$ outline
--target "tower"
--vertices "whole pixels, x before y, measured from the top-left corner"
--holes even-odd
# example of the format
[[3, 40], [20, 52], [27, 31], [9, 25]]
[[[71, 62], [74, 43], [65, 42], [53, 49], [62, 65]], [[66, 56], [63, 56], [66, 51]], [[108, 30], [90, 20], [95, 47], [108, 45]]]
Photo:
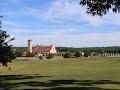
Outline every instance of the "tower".
[[32, 40], [28, 40], [28, 52], [31, 52], [32, 54]]

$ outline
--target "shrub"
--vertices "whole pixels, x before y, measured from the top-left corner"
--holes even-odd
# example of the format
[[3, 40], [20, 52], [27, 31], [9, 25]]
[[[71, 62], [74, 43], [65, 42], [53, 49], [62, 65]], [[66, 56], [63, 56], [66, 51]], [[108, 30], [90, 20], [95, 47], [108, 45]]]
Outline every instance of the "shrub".
[[39, 59], [42, 60], [43, 58], [43, 56], [39, 56]]
[[27, 53], [26, 57], [34, 57], [36, 55], [34, 53], [28, 52]]
[[46, 59], [50, 59], [54, 58], [54, 55], [52, 54], [48, 54], [46, 57]]
[[88, 53], [84, 53], [84, 57], [88, 57], [90, 55]]
[[81, 57], [80, 52], [76, 52], [75, 55], [75, 57], [80, 57], [80, 55]]
[[66, 52], [63, 56], [65, 58], [70, 58], [71, 57], [71, 53], [70, 52]]
[[22, 57], [23, 56], [23, 52], [19, 51], [20, 52], [15, 52], [16, 56], [18, 57]]
[[97, 53], [95, 52], [91, 52], [91, 56], [97, 56]]
[[35, 55], [38, 55], [38, 52], [35, 52]]

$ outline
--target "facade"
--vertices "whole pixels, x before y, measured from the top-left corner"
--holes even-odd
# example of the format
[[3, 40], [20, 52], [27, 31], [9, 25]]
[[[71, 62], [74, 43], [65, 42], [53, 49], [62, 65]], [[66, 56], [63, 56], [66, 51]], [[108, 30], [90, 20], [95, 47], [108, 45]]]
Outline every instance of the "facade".
[[40, 54], [45, 54], [43, 55], [48, 54], [56, 54], [57, 53], [56, 49], [54, 45], [40, 45], [32, 46], [32, 40], [28, 40], [28, 52], [31, 52], [32, 54], [32, 52]]

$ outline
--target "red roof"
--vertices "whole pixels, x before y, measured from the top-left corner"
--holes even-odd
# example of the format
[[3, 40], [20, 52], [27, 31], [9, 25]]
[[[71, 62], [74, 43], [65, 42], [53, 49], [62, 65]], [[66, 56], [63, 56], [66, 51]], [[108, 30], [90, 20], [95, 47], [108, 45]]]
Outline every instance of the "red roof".
[[52, 47], [52, 45], [35, 45], [37, 46], [33, 46], [32, 50], [33, 48], [33, 52], [48, 53], [49, 53]]

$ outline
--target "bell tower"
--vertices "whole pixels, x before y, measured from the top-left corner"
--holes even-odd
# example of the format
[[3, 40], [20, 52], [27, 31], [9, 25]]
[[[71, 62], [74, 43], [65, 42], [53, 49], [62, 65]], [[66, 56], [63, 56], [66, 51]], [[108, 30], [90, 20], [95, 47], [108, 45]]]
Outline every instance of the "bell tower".
[[32, 54], [32, 40], [28, 40], [28, 52], [31, 52]]

